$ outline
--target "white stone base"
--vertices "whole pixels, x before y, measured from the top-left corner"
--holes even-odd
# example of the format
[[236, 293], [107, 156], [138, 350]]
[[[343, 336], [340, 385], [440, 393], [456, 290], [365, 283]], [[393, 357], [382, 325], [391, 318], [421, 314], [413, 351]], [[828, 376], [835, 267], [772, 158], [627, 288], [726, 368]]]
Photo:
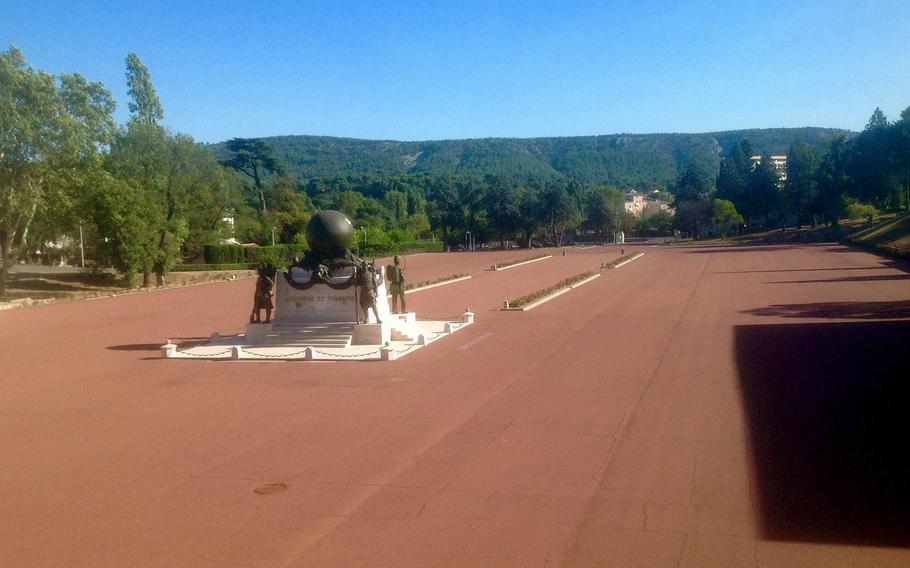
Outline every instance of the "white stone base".
[[311, 346], [298, 341], [293, 344], [281, 345], [270, 342], [264, 344], [265, 336], [272, 331], [272, 324], [248, 324], [247, 333], [231, 337], [222, 337], [216, 333], [208, 343], [185, 348], [169, 342], [161, 347], [162, 357], [180, 359], [257, 360], [294, 360], [307, 361], [332, 360], [336, 361], [359, 360], [393, 361], [454, 333], [473, 323], [475, 314], [466, 311], [460, 321], [418, 321], [415, 313], [389, 314], [382, 324], [354, 324], [351, 344], [339, 347]]
[[374, 323], [359, 324], [354, 327], [354, 334], [351, 341], [352, 345], [383, 345], [391, 340], [392, 325], [386, 321], [380, 324]]

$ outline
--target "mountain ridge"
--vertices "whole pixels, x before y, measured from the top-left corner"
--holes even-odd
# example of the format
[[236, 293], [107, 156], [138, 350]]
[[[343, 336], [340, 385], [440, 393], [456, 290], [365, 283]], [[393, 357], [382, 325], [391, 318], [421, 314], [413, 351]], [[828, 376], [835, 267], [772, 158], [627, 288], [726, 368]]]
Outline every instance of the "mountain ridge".
[[[798, 127], [731, 130], [700, 133], [625, 133], [555, 137], [514, 138], [500, 137], [412, 141], [380, 140], [312, 135], [284, 135], [258, 138], [269, 144], [288, 170], [301, 180], [338, 176], [390, 176], [414, 174], [461, 175], [501, 175], [524, 180], [539, 181], [566, 176], [583, 183], [645, 188], [662, 187], [676, 179], [677, 174], [694, 161], [713, 177], [722, 155], [742, 139], [749, 140], [756, 152], [785, 153], [792, 142], [798, 139], [816, 147], [822, 147], [838, 136], [852, 137], [855, 133], [848, 130], [819, 127]], [[227, 157], [225, 142], [208, 145], [220, 160]]]

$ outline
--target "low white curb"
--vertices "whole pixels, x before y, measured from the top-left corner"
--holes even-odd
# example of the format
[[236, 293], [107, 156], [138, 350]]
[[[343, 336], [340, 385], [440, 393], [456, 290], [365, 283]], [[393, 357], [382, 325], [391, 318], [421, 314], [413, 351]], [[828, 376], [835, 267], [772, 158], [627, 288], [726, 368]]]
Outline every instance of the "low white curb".
[[431, 284], [410, 289], [405, 291], [405, 295], [406, 294], [412, 293], [436, 287], [450, 284], [462, 281], [473, 278], [472, 274], [465, 276]]
[[635, 260], [636, 260], [641, 257], [646, 253], [640, 252], [637, 255], [609, 268], [613, 269], [618, 268]]
[[552, 258], [553, 255], [548, 255], [541, 257], [537, 258], [502, 267], [498, 267], [495, 263], [492, 268], [493, 271], [501, 271], [532, 263]]
[[565, 288], [559, 290], [532, 303], [521, 307], [515, 307], [501, 308], [501, 311], [528, 311], [537, 307], [559, 296], [585, 284], [601, 276], [602, 275], [598, 273]]

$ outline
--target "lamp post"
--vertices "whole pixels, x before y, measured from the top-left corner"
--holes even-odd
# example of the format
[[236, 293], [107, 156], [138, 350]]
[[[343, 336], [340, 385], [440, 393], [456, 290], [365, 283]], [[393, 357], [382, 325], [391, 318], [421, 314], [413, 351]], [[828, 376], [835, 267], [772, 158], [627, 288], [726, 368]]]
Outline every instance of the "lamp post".
[[367, 241], [366, 240], [366, 236], [365, 227], [360, 225], [359, 229], [361, 232], [362, 236], [363, 250], [364, 248], [365, 250]]
[[472, 251], [472, 245], [471, 247], [472, 239], [472, 234], [470, 230], [469, 230], [465, 232], [466, 244], [466, 248], [469, 252]]

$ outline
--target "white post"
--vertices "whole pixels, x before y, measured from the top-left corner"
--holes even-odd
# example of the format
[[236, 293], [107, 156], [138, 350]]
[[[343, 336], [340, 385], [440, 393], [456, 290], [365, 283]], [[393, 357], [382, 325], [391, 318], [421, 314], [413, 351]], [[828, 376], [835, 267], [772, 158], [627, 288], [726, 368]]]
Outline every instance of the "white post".
[[168, 339], [166, 344], [161, 347], [161, 353], [163, 357], [168, 358], [172, 358], [176, 356], [176, 344], [174, 344]]
[[85, 269], [84, 241], [83, 238], [83, 228], [81, 223], [79, 224], [80, 244], [81, 266], [81, 268]]
[[381, 347], [380, 348], [380, 359], [384, 361], [389, 361], [397, 359], [397, 353], [388, 342]]
[[463, 323], [468, 324], [470, 324], [474, 322], [474, 317], [475, 315], [468, 307], [463, 314]]
[[244, 355], [243, 350], [241, 346], [235, 346], [232, 348], [231, 359], [236, 360], [243, 359]]

